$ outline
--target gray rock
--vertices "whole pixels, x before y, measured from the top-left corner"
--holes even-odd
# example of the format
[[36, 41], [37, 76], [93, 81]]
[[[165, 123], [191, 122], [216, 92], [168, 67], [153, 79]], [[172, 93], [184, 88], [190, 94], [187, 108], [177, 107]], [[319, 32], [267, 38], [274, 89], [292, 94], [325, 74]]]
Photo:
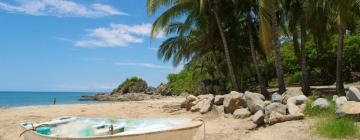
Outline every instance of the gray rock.
[[358, 89], [354, 87], [350, 87], [348, 93], [347, 91], [346, 96], [348, 100], [349, 101], [355, 101], [360, 102], [360, 93], [359, 89]]
[[301, 110], [300, 106], [306, 102], [307, 101], [307, 97], [303, 95], [299, 95], [299, 96], [290, 97], [287, 101], [287, 106], [289, 114], [294, 115], [300, 113], [301, 113], [302, 110]]
[[231, 113], [231, 114], [237, 109], [244, 107], [246, 107], [246, 102], [243, 97], [243, 93], [235, 92], [237, 91], [232, 91], [231, 93], [224, 95], [224, 102], [223, 100], [224, 112], [227, 113]]
[[256, 94], [255, 94], [251, 92], [246, 91], [245, 94], [245, 98], [247, 106], [248, 107], [250, 112], [254, 113], [260, 110], [263, 111], [265, 106], [264, 100], [263, 102]]
[[290, 98], [295, 96], [304, 95], [302, 91], [301, 92], [301, 88], [288, 88], [286, 92], [282, 94], [283, 99], [282, 101], [285, 105], [288, 100]]
[[325, 109], [329, 107], [330, 107], [330, 103], [324, 98], [319, 98], [315, 100], [311, 105], [312, 108]]
[[271, 101], [274, 102], [280, 102], [281, 103], [283, 99], [283, 98], [280, 94], [276, 93], [275, 93], [271, 95]]
[[211, 110], [212, 107], [214, 102], [214, 96], [210, 94], [211, 95], [207, 95], [209, 96], [205, 99], [204, 100], [200, 108], [200, 113], [202, 114], [206, 113]]
[[214, 104], [217, 105], [223, 105], [224, 97], [223, 95], [216, 95], [215, 97]]
[[287, 109], [286, 105], [284, 105], [280, 103], [271, 103], [271, 104], [265, 107], [265, 114], [267, 117], [270, 116], [270, 115], [272, 112], [276, 112], [283, 115], [286, 115], [286, 109]]
[[251, 119], [255, 124], [259, 125], [262, 125], [264, 122], [264, 114], [262, 110], [257, 111], [253, 116], [252, 114]]
[[335, 101], [337, 101], [335, 100], [339, 97], [337, 95], [333, 95], [333, 96], [332, 100]]
[[246, 108], [241, 108], [243, 109], [236, 109], [233, 114], [234, 118], [236, 119], [240, 119], [241, 117], [241, 119], [246, 118], [251, 116], [251, 112]]

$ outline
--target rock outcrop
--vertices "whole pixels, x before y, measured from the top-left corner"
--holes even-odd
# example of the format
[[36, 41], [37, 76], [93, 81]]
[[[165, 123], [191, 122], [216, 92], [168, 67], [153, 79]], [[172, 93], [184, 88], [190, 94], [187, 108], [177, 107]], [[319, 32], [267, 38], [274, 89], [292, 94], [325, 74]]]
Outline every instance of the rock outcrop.
[[111, 95], [115, 95], [131, 93], [146, 93], [148, 91], [148, 87], [147, 82], [140, 78], [134, 77], [133, 78], [127, 79], [115, 89], [112, 91]]
[[164, 84], [162, 83], [155, 89], [154, 93], [155, 95], [170, 96], [172, 95], [172, 92], [170, 86], [168, 84]]

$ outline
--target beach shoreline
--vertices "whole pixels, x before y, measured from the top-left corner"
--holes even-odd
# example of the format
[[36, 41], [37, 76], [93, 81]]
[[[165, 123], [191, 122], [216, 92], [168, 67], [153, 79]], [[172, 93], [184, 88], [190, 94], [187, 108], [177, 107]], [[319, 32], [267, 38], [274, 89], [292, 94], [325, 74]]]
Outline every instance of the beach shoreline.
[[[227, 140], [246, 139], [265, 140], [290, 139], [296, 140], [313, 138], [308, 130], [312, 120], [303, 120], [281, 123], [268, 127], [252, 131], [246, 129], [252, 125], [247, 119], [235, 119], [231, 116], [227, 116], [218, 112], [213, 111], [206, 114], [188, 112], [184, 109], [180, 110], [172, 110], [172, 108], [177, 108], [184, 99], [183, 97], [165, 97], [167, 98], [138, 101], [114, 102], [102, 102], [94, 104], [73, 104], [55, 105], [29, 106], [0, 109], [0, 122], [3, 126], [0, 129], [0, 140], [23, 140], [23, 138], [18, 135], [22, 132], [19, 125], [20, 121], [29, 120], [40, 122], [48, 121], [59, 116], [76, 116], [96, 118], [103, 118], [118, 119], [123, 118], [127, 119], [154, 118], [185, 118], [196, 119], [200, 118], [204, 120], [206, 125], [206, 139], [211, 140], [223, 139]], [[199, 129], [198, 133], [193, 139], [203, 139], [203, 130]]]

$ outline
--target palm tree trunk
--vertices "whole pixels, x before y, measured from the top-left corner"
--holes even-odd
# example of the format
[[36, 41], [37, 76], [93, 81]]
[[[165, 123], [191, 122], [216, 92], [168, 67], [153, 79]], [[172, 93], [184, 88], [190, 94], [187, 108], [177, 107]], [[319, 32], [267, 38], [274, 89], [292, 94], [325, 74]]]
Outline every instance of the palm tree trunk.
[[272, 40], [272, 45], [275, 55], [275, 64], [277, 77], [278, 83], [279, 93], [281, 94], [285, 92], [286, 91], [286, 87], [285, 87], [283, 69], [281, 63], [282, 55], [281, 57], [280, 48], [280, 44], [278, 34], [278, 27], [276, 12], [278, 8], [276, 1], [274, 4], [274, 8], [271, 13], [271, 19], [272, 33], [271, 31], [273, 42]]
[[229, 74], [232, 82], [232, 86], [233, 90], [237, 91], [239, 90], [236, 79], [232, 64], [229, 52], [227, 41], [225, 36], [224, 31], [222, 27], [220, 18], [218, 14], [218, 8], [216, 0], [214, 0], [214, 8], [216, 9], [212, 9], [212, 11], [214, 14], [220, 34], [223, 44], [225, 55], [226, 60], [228, 69], [229, 70]]
[[[253, 36], [251, 26], [250, 27], [251, 23], [252, 22], [247, 23], [249, 24], [248, 26], [249, 38], [251, 51], [251, 55], [253, 63], [254, 64], [256, 73], [260, 88], [261, 92], [265, 97], [269, 97], [269, 93], [266, 87], [264, 79], [261, 73], [260, 72], [258, 65], [258, 63], [256, 59], [256, 52], [255, 52]], [[250, 14], [249, 17], [250, 19]]]
[[338, 43], [337, 52], [337, 56], [336, 77], [336, 91], [339, 93], [344, 94], [345, 92], [343, 81], [342, 69], [343, 59], [344, 40], [345, 33], [345, 29], [342, 22], [341, 18], [340, 17], [339, 29], [338, 27], [339, 33]]
[[308, 73], [306, 67], [307, 64], [306, 55], [305, 45], [306, 41], [306, 31], [304, 26], [302, 24], [301, 29], [301, 48], [300, 52], [301, 58], [301, 66], [302, 76], [302, 80], [301, 84], [302, 86], [302, 90], [305, 95], [309, 95], [310, 91], [309, 83], [308, 78]]

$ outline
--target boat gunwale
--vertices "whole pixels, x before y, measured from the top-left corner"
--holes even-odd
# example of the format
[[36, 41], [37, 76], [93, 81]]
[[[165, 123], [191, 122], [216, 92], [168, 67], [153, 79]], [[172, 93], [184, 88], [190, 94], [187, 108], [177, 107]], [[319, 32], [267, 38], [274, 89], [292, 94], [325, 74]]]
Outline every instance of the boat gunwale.
[[[34, 131], [28, 131], [31, 132], [31, 133], [42, 137], [56, 139], [62, 139], [81, 140], [85, 140], [90, 139], [88, 140], [95, 139], [103, 139], [121, 137], [128, 137], [145, 135], [152, 134], [156, 134], [160, 133], [178, 131], [192, 129], [197, 128], [203, 125], [203, 123], [202, 121], [192, 120], [190, 124], [180, 125], [167, 130], [152, 131], [148, 132], [140, 133], [127, 134], [121, 135], [122, 134], [116, 135], [108, 135], [102, 136], [84, 137], [75, 138], [69, 137], [60, 137], [45, 135], [37, 133]], [[22, 125], [20, 126], [24, 129], [27, 129]], [[25, 135], [26, 138], [26, 133]]]

